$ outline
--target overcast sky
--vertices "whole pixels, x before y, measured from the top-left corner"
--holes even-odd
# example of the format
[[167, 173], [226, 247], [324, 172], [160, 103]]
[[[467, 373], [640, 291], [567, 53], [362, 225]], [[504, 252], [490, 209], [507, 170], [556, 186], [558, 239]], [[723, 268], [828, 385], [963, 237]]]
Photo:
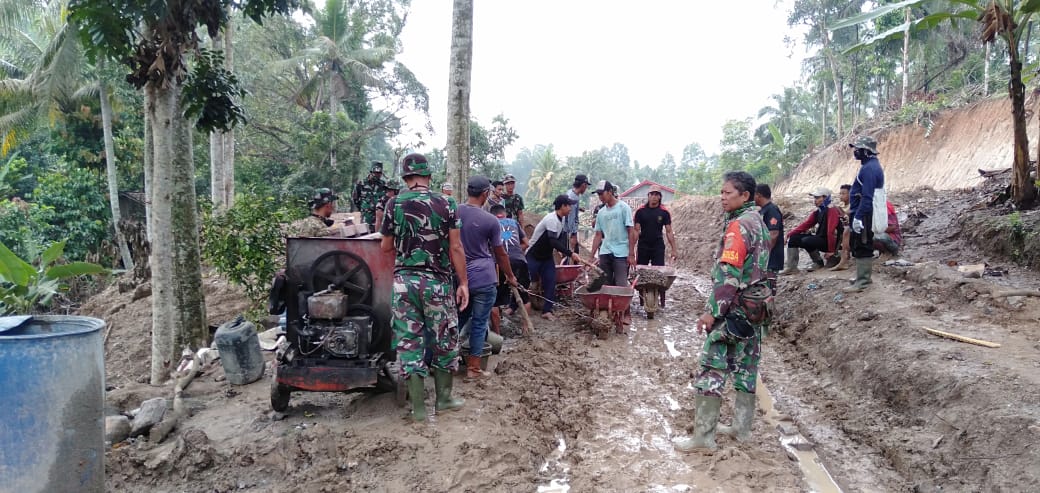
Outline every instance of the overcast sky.
[[[722, 126], [727, 120], [753, 117], [772, 95], [799, 79], [804, 48], [784, 46], [785, 34], [800, 40], [802, 36], [785, 25], [789, 2], [766, 0], [716, 2], [681, 0], [492, 0], [475, 2], [471, 115], [487, 127], [499, 112], [505, 115], [520, 137], [506, 153], [510, 161], [521, 148], [552, 143], [562, 158], [618, 142], [627, 145], [632, 159], [655, 167], [668, 151], [678, 160], [686, 144], [698, 142], [710, 153], [717, 152]], [[447, 89], [450, 57], [452, 0], [416, 0], [413, 4], [402, 37], [404, 52], [398, 57], [429, 88], [431, 122], [437, 134], [426, 139], [431, 146], [442, 147], [446, 144]]]

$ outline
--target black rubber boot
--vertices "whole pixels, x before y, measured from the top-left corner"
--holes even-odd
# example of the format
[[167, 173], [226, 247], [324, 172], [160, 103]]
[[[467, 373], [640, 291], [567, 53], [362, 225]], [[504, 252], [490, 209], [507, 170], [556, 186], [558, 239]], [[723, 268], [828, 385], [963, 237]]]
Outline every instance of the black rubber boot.
[[809, 251], [809, 256], [812, 261], [814, 270], [821, 268], [825, 265], [825, 263], [819, 251]]
[[751, 437], [751, 429], [756, 407], [756, 398], [755, 394], [737, 391], [734, 405], [734, 416], [732, 426], [722, 425], [718, 425], [718, 433], [726, 434], [733, 437], [740, 442], [747, 442]]
[[408, 379], [407, 383], [409, 400], [412, 406], [412, 410], [411, 414], [414, 421], [419, 422], [425, 421], [427, 416], [425, 405], [425, 397], [424, 380], [422, 376], [413, 373]]
[[718, 421], [721, 403], [721, 397], [702, 396], [698, 395], [696, 401], [695, 429], [692, 437], [686, 437], [673, 440], [675, 449], [685, 453], [699, 450], [712, 451], [718, 448], [715, 439], [716, 428]]
[[436, 393], [436, 410], [439, 412], [444, 411], [448, 411], [460, 408], [464, 403], [464, 399], [451, 397], [453, 385], [453, 375], [449, 370], [434, 369], [434, 374]]

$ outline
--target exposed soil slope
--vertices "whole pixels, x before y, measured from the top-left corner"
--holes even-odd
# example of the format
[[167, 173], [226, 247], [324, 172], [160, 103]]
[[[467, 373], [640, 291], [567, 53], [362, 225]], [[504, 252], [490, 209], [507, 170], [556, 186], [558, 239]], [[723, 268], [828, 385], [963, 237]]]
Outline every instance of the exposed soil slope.
[[[1011, 144], [1013, 130], [1010, 115], [1010, 103], [1005, 96], [959, 108], [947, 110], [938, 115], [930, 132], [923, 126], [914, 124], [885, 129], [863, 130], [878, 139], [881, 162], [886, 174], [886, 185], [890, 192], [910, 191], [922, 187], [944, 190], [971, 188], [983, 182], [977, 169], [993, 170], [1011, 168], [1013, 157]], [[836, 192], [841, 185], [854, 179], [859, 163], [853, 160], [847, 142], [843, 141], [829, 146], [806, 158], [789, 178], [775, 187], [775, 193], [793, 195], [807, 193], [817, 186], [825, 186]], [[1028, 121], [1030, 142], [1035, 143], [1037, 138], [1036, 119], [1032, 118]]]

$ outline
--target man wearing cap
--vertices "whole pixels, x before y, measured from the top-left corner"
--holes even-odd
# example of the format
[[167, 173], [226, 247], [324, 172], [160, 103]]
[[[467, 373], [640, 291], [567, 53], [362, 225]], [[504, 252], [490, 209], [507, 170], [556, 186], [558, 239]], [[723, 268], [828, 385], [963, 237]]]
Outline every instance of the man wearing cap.
[[329, 188], [318, 188], [308, 203], [311, 212], [308, 216], [293, 222], [287, 229], [286, 236], [299, 237], [318, 237], [333, 236], [337, 233], [332, 228], [333, 222], [330, 218], [335, 209], [335, 201], [339, 198]]
[[356, 209], [361, 212], [362, 217], [362, 221], [369, 225], [369, 227], [374, 227], [376, 219], [376, 209], [385, 192], [386, 184], [382, 177], [383, 165], [381, 162], [373, 162], [371, 166], [369, 175], [364, 179], [357, 182], [352, 195], [352, 201]]
[[818, 187], [810, 194], [814, 199], [814, 203], [816, 207], [807, 219], [787, 234], [787, 257], [786, 268], [780, 273], [786, 275], [798, 273], [799, 249], [806, 249], [816, 268], [824, 267], [824, 261], [819, 252], [831, 253], [835, 251], [840, 240], [840, 210], [835, 206], [831, 204], [831, 191], [824, 187]]
[[[431, 350], [436, 393], [436, 408], [440, 413], [463, 406], [463, 400], [452, 397], [452, 373], [458, 366], [459, 333], [457, 311], [469, 307], [468, 281], [464, 250], [461, 243], [456, 203], [451, 199], [430, 191], [430, 167], [424, 155], [415, 153], [402, 158], [402, 175], [406, 189], [387, 204], [382, 229], [381, 247], [383, 252], [396, 252], [393, 289], [391, 300], [393, 343], [400, 361], [400, 374], [407, 384], [412, 416], [415, 421], [424, 421], [426, 417], [423, 380], [429, 372], [424, 356], [427, 349]], [[459, 287], [452, 293], [452, 270], [458, 276]]]
[[553, 200], [554, 213], [545, 215], [535, 228], [534, 232], [531, 236], [530, 247], [527, 252], [527, 263], [532, 282], [536, 281], [540, 283], [545, 300], [542, 310], [542, 317], [549, 320], [554, 320], [553, 307], [555, 302], [556, 282], [556, 268], [552, 250], [559, 251], [564, 257], [569, 258], [576, 263], [580, 261], [580, 257], [570, 249], [568, 238], [564, 229], [564, 222], [572, 207], [576, 205], [567, 195], [559, 195]]
[[379, 202], [376, 209], [376, 213], [375, 232], [380, 230], [385, 211], [386, 204], [394, 197], [398, 194], [401, 187], [400, 183], [395, 181], [388, 184], [385, 189], [385, 196]]
[[872, 136], [863, 135], [848, 145], [853, 149], [854, 158], [860, 161], [861, 165], [850, 191], [850, 202], [849, 221], [852, 231], [850, 235], [850, 254], [856, 261], [856, 279], [852, 285], [842, 290], [848, 292], [860, 292], [871, 284], [871, 274], [874, 244], [873, 217], [875, 209], [884, 211], [886, 200], [884, 172], [877, 157], [877, 142]]
[[459, 206], [460, 236], [465, 255], [470, 301], [469, 306], [460, 313], [459, 324], [464, 328], [469, 321], [469, 354], [465, 355], [468, 378], [481, 377], [480, 361], [482, 355], [492, 308], [498, 295], [498, 272], [495, 264], [504, 273], [506, 282], [516, 287], [517, 281], [511, 268], [509, 258], [501, 237], [501, 227], [498, 218], [482, 209], [492, 188], [490, 180], [486, 176], [471, 176], [467, 182], [467, 201]]
[[511, 174], [506, 174], [502, 181], [505, 187], [505, 194], [502, 195], [502, 204], [506, 209], [507, 217], [515, 219], [523, 228], [524, 224], [523, 219], [524, 203], [522, 197], [515, 193], [516, 178]]
[[[580, 253], [578, 237], [579, 227], [579, 217], [580, 207], [574, 205], [567, 217], [564, 225], [565, 231], [568, 235], [571, 248], [573, 252]], [[585, 193], [590, 183], [586, 174], [576, 174], [572, 187], [567, 191], [567, 195], [575, 204], [579, 203], [581, 195]]]
[[627, 286], [629, 267], [636, 264], [636, 243], [637, 237], [631, 207], [613, 194], [613, 186], [609, 181], [600, 180], [594, 190], [599, 199], [604, 205], [598, 213], [594, 229], [595, 233], [592, 245], [592, 261], [597, 263], [608, 278], [607, 285]]
[[635, 231], [638, 237], [637, 248], [637, 265], [665, 266], [665, 234], [671, 249], [670, 261], [674, 262], [677, 258], [677, 251], [675, 239], [671, 226], [671, 214], [662, 204], [662, 194], [660, 186], [654, 185], [649, 189], [647, 202], [636, 211], [634, 218]]
[[453, 191], [454, 189], [452, 183], [448, 182], [444, 182], [441, 186], [441, 192], [443, 195], [450, 196], [448, 197], [453, 196]]

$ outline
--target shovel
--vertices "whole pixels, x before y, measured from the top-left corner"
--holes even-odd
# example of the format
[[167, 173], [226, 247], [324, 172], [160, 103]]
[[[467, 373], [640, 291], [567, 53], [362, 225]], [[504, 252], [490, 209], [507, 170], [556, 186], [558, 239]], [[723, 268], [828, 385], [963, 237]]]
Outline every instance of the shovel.
[[596, 265], [588, 261], [583, 258], [579, 257], [580, 261], [587, 266], [596, 277], [589, 280], [586, 285], [587, 292], [595, 292], [600, 291], [601, 287], [609, 281], [605, 272]]

